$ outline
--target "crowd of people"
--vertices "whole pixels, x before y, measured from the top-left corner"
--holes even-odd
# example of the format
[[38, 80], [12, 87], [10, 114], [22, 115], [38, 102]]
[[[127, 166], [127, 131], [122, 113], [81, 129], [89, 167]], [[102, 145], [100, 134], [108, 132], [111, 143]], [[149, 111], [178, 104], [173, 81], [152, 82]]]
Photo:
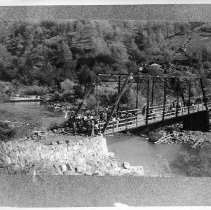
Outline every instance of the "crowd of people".
[[[100, 109], [96, 108], [96, 110], [91, 110], [93, 111], [83, 109], [76, 117], [73, 111], [70, 117], [66, 115], [69, 125], [72, 129], [74, 134], [85, 135], [91, 136], [100, 134], [103, 128], [103, 127], [107, 120], [109, 115], [109, 111], [111, 111], [110, 107], [101, 107]], [[136, 117], [137, 115], [137, 110], [128, 110], [118, 109], [113, 115], [111, 119], [110, 120], [110, 124], [112, 124], [116, 126], [118, 126], [119, 122], [124, 123], [125, 121], [126, 123], [128, 118], [132, 119], [132, 117]], [[176, 100], [172, 101], [172, 102], [167, 104], [166, 109], [166, 113], [170, 113], [174, 110], [176, 110], [177, 104]], [[149, 111], [150, 116], [154, 116], [155, 119], [156, 117], [156, 108], [150, 108]], [[142, 115], [143, 119], [145, 119], [146, 111], [146, 106], [144, 106], [141, 113], [140, 114]], [[190, 105], [190, 106], [194, 104], [192, 101], [189, 105], [187, 101], [184, 105], [186, 106]], [[180, 108], [183, 106], [181, 102], [178, 103], [178, 108]], [[132, 121], [128, 121], [129, 124]]]
[[[90, 111], [91, 110], [83, 110], [76, 116], [75, 117], [74, 113], [69, 113], [72, 115], [68, 116], [67, 113], [65, 117], [68, 121], [68, 125], [72, 128], [74, 134], [86, 135], [90, 136], [97, 135], [101, 133], [102, 129], [108, 118], [109, 114], [108, 114], [110, 110], [109, 107], [103, 107], [103, 108]], [[115, 123], [122, 119], [124, 119], [130, 117], [136, 116], [136, 112], [135, 111], [131, 111], [131, 112], [119, 110], [115, 112], [111, 119], [111, 122], [115, 122]]]

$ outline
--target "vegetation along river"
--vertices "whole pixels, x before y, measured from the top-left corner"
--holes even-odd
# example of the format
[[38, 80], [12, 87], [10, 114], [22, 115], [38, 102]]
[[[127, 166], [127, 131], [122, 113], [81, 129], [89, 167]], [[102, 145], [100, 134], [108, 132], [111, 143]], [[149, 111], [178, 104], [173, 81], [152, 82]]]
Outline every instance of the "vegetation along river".
[[[117, 154], [117, 155], [121, 161], [128, 161], [132, 165], [143, 165], [144, 169], [146, 175], [155, 176], [184, 176], [181, 172], [176, 172], [169, 164], [177, 159], [179, 152], [189, 152], [190, 148], [186, 145], [180, 144], [164, 144], [156, 145], [151, 143], [147, 141], [147, 136], [137, 136], [127, 135], [119, 134], [121, 135], [110, 136], [106, 136], [108, 147], [109, 152], [113, 152]], [[24, 103], [0, 103], [0, 120], [5, 120], [5, 116], [9, 116], [14, 119], [19, 119], [24, 116], [28, 116], [31, 118], [39, 120], [42, 127], [47, 127], [52, 122], [62, 122], [64, 119], [64, 113], [54, 111], [47, 109], [45, 105], [43, 105], [38, 102], [28, 102]]]

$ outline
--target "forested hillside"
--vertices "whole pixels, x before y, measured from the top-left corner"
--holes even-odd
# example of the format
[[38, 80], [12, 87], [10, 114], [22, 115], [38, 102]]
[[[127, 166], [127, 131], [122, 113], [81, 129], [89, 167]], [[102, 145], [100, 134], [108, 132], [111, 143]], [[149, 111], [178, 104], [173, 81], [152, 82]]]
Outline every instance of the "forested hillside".
[[[210, 76], [211, 54], [211, 24], [207, 23], [171, 22], [133, 21], [123, 21], [72, 20], [63, 22], [43, 21], [39, 23], [19, 22], [12, 22], [2, 21], [0, 24], [0, 80], [5, 81], [10, 81], [27, 85], [40, 85], [57, 86], [66, 79], [74, 80], [78, 79], [81, 84], [91, 81], [98, 72], [119, 73], [136, 72], [143, 63], [147, 63], [147, 67], [144, 73], [157, 74], [165, 72], [169, 74], [197, 74], [201, 63], [204, 68], [207, 75]], [[153, 70], [152, 63], [160, 64], [162, 68]]]

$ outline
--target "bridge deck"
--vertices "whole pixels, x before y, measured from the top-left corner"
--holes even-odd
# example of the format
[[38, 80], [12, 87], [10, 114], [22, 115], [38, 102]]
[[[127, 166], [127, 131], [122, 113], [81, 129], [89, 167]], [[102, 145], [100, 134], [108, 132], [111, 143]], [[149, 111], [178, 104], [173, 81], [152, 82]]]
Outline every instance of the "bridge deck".
[[[110, 134], [128, 130], [140, 127], [145, 127], [143, 126], [154, 124], [163, 121], [163, 108], [162, 106], [159, 106], [151, 108], [151, 112], [148, 116], [148, 122], [146, 125], [146, 114], [144, 115], [141, 114], [141, 110], [135, 110], [136, 112], [136, 116], [125, 118], [119, 120], [111, 121], [108, 125], [106, 130], [103, 134]], [[202, 104], [199, 104], [195, 105], [189, 106], [189, 113], [188, 111], [188, 107], [182, 107], [178, 109], [177, 116], [176, 115], [176, 109], [168, 110], [164, 112], [164, 121], [177, 118], [202, 111], [206, 111], [206, 107]], [[101, 122], [100, 124], [101, 131], [105, 123]], [[211, 103], [208, 103], [208, 107], [211, 108]]]

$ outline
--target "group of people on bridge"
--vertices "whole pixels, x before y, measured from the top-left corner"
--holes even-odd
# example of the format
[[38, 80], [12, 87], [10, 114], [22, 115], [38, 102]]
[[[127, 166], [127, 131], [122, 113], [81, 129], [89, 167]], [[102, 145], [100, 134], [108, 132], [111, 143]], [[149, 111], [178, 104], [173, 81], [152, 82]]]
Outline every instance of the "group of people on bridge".
[[[81, 113], [75, 116], [73, 115], [68, 117], [68, 123], [69, 125], [73, 130], [74, 135], [78, 134], [81, 135], [86, 135], [91, 136], [100, 134], [104, 125], [108, 119], [110, 109], [108, 108], [110, 107], [101, 107], [101, 109], [91, 110], [93, 111], [87, 110], [82, 110]], [[110, 121], [117, 125], [120, 120], [124, 123], [124, 119], [132, 118], [137, 116], [138, 111], [137, 109], [133, 110], [122, 110], [118, 109], [113, 115]], [[195, 104], [196, 103], [189, 101], [191, 102], [185, 101], [182, 106], [182, 104], [179, 100], [178, 104], [177, 102], [178, 101], [174, 100], [172, 102], [167, 104], [165, 108], [166, 113], [171, 113], [172, 110], [176, 110], [177, 107], [180, 108], [183, 106], [191, 106]], [[154, 117], [156, 117], [156, 108], [150, 107], [149, 106], [148, 114], [149, 114]], [[143, 119], [146, 117], [146, 106], [144, 106], [141, 113], [139, 109], [139, 113], [142, 115]]]
[[[78, 134], [81, 135], [86, 135], [90, 136], [97, 135], [101, 133], [102, 127], [104, 125], [108, 118], [108, 115], [109, 107], [104, 107], [103, 112], [101, 109], [101, 111], [96, 109], [96, 110], [89, 111], [91, 110], [84, 110], [79, 114], [76, 116], [72, 115], [67, 117], [68, 119], [68, 124], [73, 130], [74, 135]], [[130, 112], [124, 111], [120, 111], [115, 112], [111, 120], [113, 122], [117, 122], [121, 119], [124, 119], [129, 117], [136, 116], [136, 112], [134, 111]]]

